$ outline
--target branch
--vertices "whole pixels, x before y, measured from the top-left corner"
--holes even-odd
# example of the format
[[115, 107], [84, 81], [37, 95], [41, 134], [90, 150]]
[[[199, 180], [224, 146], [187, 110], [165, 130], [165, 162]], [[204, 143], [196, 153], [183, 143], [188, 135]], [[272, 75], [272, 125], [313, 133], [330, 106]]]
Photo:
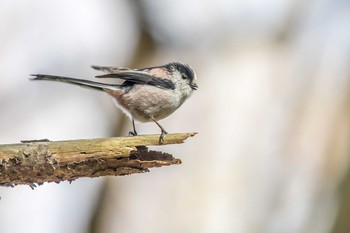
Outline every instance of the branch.
[[0, 145], [0, 186], [12, 186], [22, 184], [30, 185], [32, 188], [45, 182], [54, 182], [58, 183], [65, 180], [72, 181], [78, 178], [83, 177], [117, 176], [148, 172], [148, 168], [166, 166], [176, 164], [181, 164], [181, 160], [175, 158], [170, 154], [157, 151], [148, 150], [147, 146], [154, 146], [183, 143], [187, 138], [195, 135], [197, 133], [181, 133], [177, 134], [167, 134], [161, 144], [159, 141], [159, 135], [149, 135], [129, 137], [121, 137], [97, 139], [89, 139], [51, 142], [47, 140], [42, 140], [24, 141], [20, 144], [16, 144]]

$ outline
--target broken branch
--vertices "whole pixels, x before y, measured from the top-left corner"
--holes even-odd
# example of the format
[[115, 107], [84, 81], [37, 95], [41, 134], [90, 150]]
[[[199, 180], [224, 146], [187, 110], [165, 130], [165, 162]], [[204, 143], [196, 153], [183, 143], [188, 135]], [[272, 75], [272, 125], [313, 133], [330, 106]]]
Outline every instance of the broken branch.
[[148, 172], [148, 168], [166, 166], [176, 164], [180, 164], [181, 160], [175, 158], [170, 154], [157, 151], [148, 150], [147, 146], [154, 146], [183, 143], [187, 138], [195, 135], [197, 133], [180, 133], [176, 134], [167, 134], [162, 143], [159, 143], [159, 135], [148, 135], [129, 137], [120, 137], [96, 139], [88, 139], [51, 142], [47, 140], [42, 140], [24, 141], [20, 144], [14, 144], [0, 145], [0, 186], [12, 186], [22, 184], [26, 184], [32, 186], [46, 182], [51, 182], [72, 181], [81, 177], [118, 176], [139, 173]]

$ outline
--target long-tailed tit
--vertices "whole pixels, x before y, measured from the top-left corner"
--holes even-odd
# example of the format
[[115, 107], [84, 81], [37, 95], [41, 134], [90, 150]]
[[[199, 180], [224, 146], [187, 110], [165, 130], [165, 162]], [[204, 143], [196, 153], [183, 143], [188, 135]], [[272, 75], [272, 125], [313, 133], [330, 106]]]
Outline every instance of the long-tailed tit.
[[198, 87], [196, 83], [196, 76], [193, 70], [189, 65], [178, 62], [173, 62], [166, 65], [134, 69], [116, 67], [96, 66], [92, 66], [94, 69], [105, 72], [106, 74], [96, 76], [96, 78], [115, 78], [125, 80], [121, 85], [103, 83], [79, 79], [51, 75], [39, 74], [32, 74], [32, 80], [48, 80], [64, 82], [103, 91], [113, 97], [118, 107], [131, 118], [133, 127], [132, 135], [137, 135], [134, 121], [145, 122], [155, 122], [161, 130], [160, 141], [163, 141], [164, 134], [168, 132], [157, 122], [167, 117], [180, 107], [184, 102]]

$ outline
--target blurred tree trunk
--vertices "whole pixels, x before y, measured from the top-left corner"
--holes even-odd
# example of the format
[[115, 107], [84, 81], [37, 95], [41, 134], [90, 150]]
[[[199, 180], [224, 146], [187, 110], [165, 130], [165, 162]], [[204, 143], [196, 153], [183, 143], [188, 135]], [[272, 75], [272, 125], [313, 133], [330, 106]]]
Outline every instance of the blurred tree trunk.
[[[345, 175], [344, 179], [340, 184], [339, 190], [338, 211], [337, 216], [332, 232], [335, 233], [346, 233], [350, 232], [350, 174], [349, 163], [348, 161], [347, 166], [348, 166], [346, 175]], [[347, 122], [348, 124], [344, 127], [346, 132], [350, 135], [350, 118], [349, 107], [348, 107], [346, 117], [347, 115]], [[347, 154], [349, 160], [350, 157], [350, 142], [348, 141], [347, 140], [346, 147], [346, 151], [348, 155]], [[348, 106], [350, 106], [350, 97], [349, 100], [347, 107]], [[347, 138], [349, 139], [349, 135], [348, 136]]]
[[[140, 2], [136, 0], [131, 1], [134, 6], [135, 18], [138, 18], [138, 21], [140, 33], [139, 43], [132, 60], [128, 67], [132, 67], [136, 68], [145, 66], [149, 61], [153, 59], [157, 46], [150, 33], [148, 25], [147, 25], [145, 16], [146, 12], [144, 12]], [[110, 192], [110, 188], [112, 184], [110, 179], [105, 179], [104, 183], [101, 189], [100, 194], [96, 203], [96, 207], [92, 214], [89, 229], [89, 233], [96, 233], [100, 232], [101, 225], [104, 223], [103, 215], [108, 205], [109, 198], [107, 198]], [[116, 130], [116, 135], [121, 135], [125, 131], [128, 124], [129, 120], [124, 114], [120, 114], [120, 117], [118, 127]]]
[[337, 218], [332, 231], [334, 233], [348, 233], [350, 230], [350, 172], [349, 170], [346, 176], [346, 177], [342, 183], [339, 192], [339, 197], [340, 197], [338, 205], [339, 205], [339, 209]]

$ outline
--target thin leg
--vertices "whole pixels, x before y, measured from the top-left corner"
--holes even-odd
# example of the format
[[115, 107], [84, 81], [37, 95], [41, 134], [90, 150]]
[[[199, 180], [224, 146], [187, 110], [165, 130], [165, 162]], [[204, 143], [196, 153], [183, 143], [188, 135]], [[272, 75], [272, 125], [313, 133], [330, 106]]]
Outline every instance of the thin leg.
[[149, 116], [151, 120], [153, 120], [158, 126], [161, 130], [160, 138], [159, 139], [159, 143], [165, 142], [164, 141], [164, 135], [167, 134], [168, 134], [166, 130], [152, 117]]
[[132, 117], [132, 120], [133, 132], [131, 131], [130, 130], [129, 135], [136, 136], [137, 136], [137, 133], [134, 120]]

